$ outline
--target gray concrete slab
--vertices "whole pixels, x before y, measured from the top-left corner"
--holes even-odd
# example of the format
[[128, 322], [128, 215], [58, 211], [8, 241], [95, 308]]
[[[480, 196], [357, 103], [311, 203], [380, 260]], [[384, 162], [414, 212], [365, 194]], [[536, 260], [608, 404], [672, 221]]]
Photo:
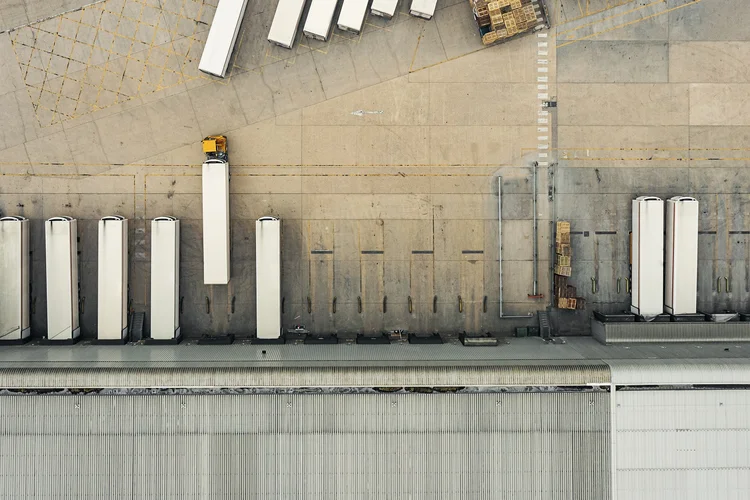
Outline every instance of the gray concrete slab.
[[[750, 19], [750, 14], [741, 0], [732, 0], [721, 2], [691, 2], [687, 0], [668, 0], [667, 5], [669, 9], [674, 9], [669, 15], [670, 40], [696, 40], [715, 41], [719, 40], [736, 41], [750, 41], [750, 34], [746, 28]], [[710, 23], [705, 22], [710, 19]]]
[[750, 84], [733, 83], [735, 84], [690, 84], [690, 99], [691, 103], [690, 114], [690, 125], [733, 126], [745, 126], [750, 125], [750, 103], [746, 98], [750, 89]]
[[[669, 36], [669, 10], [665, 2], [638, 2], [617, 0], [607, 2], [607, 6], [601, 6], [590, 9], [590, 14], [566, 15], [561, 21], [557, 33], [559, 43], [558, 48], [584, 40], [667, 40]], [[571, 3], [574, 7], [576, 3], [568, 0], [561, 0], [564, 10], [570, 11]]]
[[26, 25], [29, 21], [29, 17], [26, 11], [26, 2], [23, 0], [9, 0], [0, 5], [0, 31], [8, 30], [16, 27]]
[[649, 125], [666, 126], [683, 125], [687, 123], [690, 110], [688, 104], [690, 89], [686, 84], [559, 84], [558, 89], [558, 99], [566, 101], [569, 105], [559, 110], [559, 125]]
[[749, 83], [750, 77], [750, 43], [739, 41], [726, 42], [708, 41], [672, 42], [669, 47], [669, 78], [673, 82], [714, 83]]
[[621, 41], [585, 41], [560, 48], [558, 54], [558, 68], [557, 77], [559, 82], [573, 83], [580, 82], [635, 83], [651, 83], [668, 82], [670, 63], [667, 42], [658, 41], [651, 42], [639, 41], [625, 42]]

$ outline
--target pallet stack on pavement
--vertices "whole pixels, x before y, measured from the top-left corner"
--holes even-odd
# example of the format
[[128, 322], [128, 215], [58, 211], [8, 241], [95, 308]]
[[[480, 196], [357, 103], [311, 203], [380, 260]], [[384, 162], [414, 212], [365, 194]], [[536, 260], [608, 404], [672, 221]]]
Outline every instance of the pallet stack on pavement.
[[477, 23], [480, 28], [492, 25], [488, 7], [489, 0], [474, 0], [470, 2], [472, 6]]
[[482, 36], [483, 44], [487, 45], [535, 28], [540, 22], [532, 0], [469, 0]]
[[586, 306], [583, 298], [577, 296], [577, 290], [575, 286], [569, 284], [568, 279], [572, 274], [572, 260], [570, 223], [566, 221], [558, 221], [556, 227], [555, 247], [556, 251], [554, 273], [554, 289], [557, 307], [561, 309], [582, 309]]

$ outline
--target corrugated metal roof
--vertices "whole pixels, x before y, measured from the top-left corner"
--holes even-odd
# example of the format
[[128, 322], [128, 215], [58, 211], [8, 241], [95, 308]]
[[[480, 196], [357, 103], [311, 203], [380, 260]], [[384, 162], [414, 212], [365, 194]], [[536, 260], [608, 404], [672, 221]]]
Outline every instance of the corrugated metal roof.
[[515, 363], [555, 364], [561, 362], [600, 362], [604, 359], [711, 359], [750, 358], [750, 343], [725, 344], [721, 343], [684, 343], [603, 345], [590, 337], [571, 337], [548, 343], [537, 337], [504, 338], [500, 345], [487, 347], [465, 347], [459, 344], [427, 345], [403, 344], [379, 345], [254, 345], [244, 344], [222, 345], [199, 345], [188, 343], [172, 346], [125, 345], [119, 346], [80, 344], [71, 346], [57, 345], [42, 346], [38, 345], [4, 346], [0, 349], [0, 366], [76, 367], [191, 366], [318, 366], [322, 365], [353, 366], [446, 366], [505, 365]]
[[713, 384], [750, 385], [750, 364], [747, 360], [737, 359], [708, 359], [686, 360], [610, 360], [606, 363], [611, 367], [611, 375], [612, 383], [618, 385], [709, 385]]
[[0, 453], [0, 494], [8, 498], [34, 497], [163, 499], [168, 498], [308, 498], [519, 499], [607, 500], [610, 496], [610, 400], [607, 392], [587, 393], [541, 393], [394, 395], [299, 394], [222, 396], [4, 396], [0, 405], [0, 445], [14, 453]]
[[126, 345], [122, 346], [77, 345], [71, 346], [21, 346], [0, 348], [0, 387], [64, 387], [67, 383], [75, 387], [141, 387], [162, 386], [167, 382], [178, 387], [204, 387], [212, 382], [229, 388], [254, 384], [279, 386], [398, 385], [428, 386], [445, 385], [524, 385], [610, 383], [607, 366], [615, 366], [619, 372], [614, 383], [637, 384], [677, 383], [683, 379], [700, 383], [747, 383], [746, 371], [750, 369], [750, 343], [704, 343], [603, 345], [589, 337], [572, 337], [547, 343], [538, 338], [510, 338], [500, 345], [491, 347], [466, 347], [454, 344], [437, 346], [400, 344], [378, 346], [356, 345], [311, 346], [303, 345], [262, 346], [242, 344], [226, 346], [195, 345], [161, 346]]
[[171, 346], [143, 345], [100, 345], [82, 344], [70, 346], [56, 345], [42, 345], [6, 346], [0, 349], [0, 363], [69, 363], [80, 364], [96, 362], [129, 364], [143, 362], [209, 363], [224, 362], [263, 364], [276, 361], [283, 362], [327, 362], [360, 361], [382, 365], [400, 362], [420, 364], [425, 362], [436, 363], [444, 362], [469, 364], [530, 359], [559, 360], [582, 359], [582, 355], [573, 347], [567, 344], [554, 344], [546, 343], [538, 338], [508, 339], [509, 344], [487, 347], [466, 347], [460, 344], [421, 345], [416, 344], [366, 345], [349, 344], [327, 345], [255, 345], [247, 344], [219, 345], [199, 345], [187, 343]]
[[616, 343], [642, 343], [653, 342], [658, 343], [681, 342], [746, 342], [750, 340], [750, 322], [733, 322], [723, 323], [701, 322], [661, 322], [645, 323], [639, 322], [603, 323], [592, 320], [592, 335], [603, 343], [611, 344]]
[[624, 500], [750, 499], [750, 390], [702, 390], [696, 391], [616, 391], [612, 431], [616, 436], [616, 447], [614, 459], [616, 499]]
[[589, 364], [545, 366], [523, 365], [501, 366], [465, 366], [449, 367], [433, 366], [399, 367], [278, 367], [155, 368], [151, 367], [130, 369], [126, 368], [12, 368], [0, 369], [0, 388], [13, 389], [76, 388], [238, 388], [375, 387], [460, 387], [568, 385], [609, 384], [609, 368], [603, 364]]

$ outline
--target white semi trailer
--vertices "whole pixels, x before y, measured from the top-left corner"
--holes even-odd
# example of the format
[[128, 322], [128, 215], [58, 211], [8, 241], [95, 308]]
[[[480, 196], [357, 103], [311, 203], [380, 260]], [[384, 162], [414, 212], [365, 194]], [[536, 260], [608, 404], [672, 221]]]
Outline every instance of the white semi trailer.
[[64, 216], [51, 218], [45, 222], [45, 240], [47, 319], [48, 327], [47, 340], [58, 342], [69, 342], [76, 341], [80, 335], [79, 318], [79, 290], [77, 224], [77, 220], [70, 217]]
[[97, 340], [111, 342], [125, 341], [127, 335], [128, 293], [128, 220], [121, 216], [107, 216], [100, 220], [98, 226], [98, 272], [97, 279], [98, 283], [97, 296]]
[[437, 0], [412, 0], [410, 8], [410, 14], [419, 17], [429, 20], [432, 18], [436, 10]]
[[659, 198], [651, 196], [641, 196], [632, 201], [632, 267], [631, 312], [648, 319], [663, 313], [664, 307], [664, 202]]
[[212, 159], [206, 161], [202, 167], [203, 241], [204, 277], [204, 284], [228, 284], [230, 279], [230, 229], [229, 206], [229, 164], [221, 160]]
[[312, 0], [312, 2], [304, 25], [303, 32], [307, 37], [323, 41], [327, 41], [330, 34], [334, 15], [339, 0]]
[[302, 14], [306, 4], [306, 0], [279, 0], [269, 32], [268, 40], [275, 44], [288, 49], [292, 48], [295, 40]]
[[151, 340], [159, 342], [171, 342], [181, 338], [179, 315], [180, 289], [180, 220], [170, 216], [164, 216], [153, 219], [151, 223], [151, 276], [150, 299], [151, 310], [150, 319], [150, 334]]
[[388, 19], [390, 19], [394, 16], [398, 6], [399, 0], [373, 0], [371, 7], [371, 14]]
[[201, 58], [199, 64], [200, 71], [222, 78], [225, 76], [230, 58], [234, 48], [248, 0], [220, 0], [217, 6]]
[[29, 303], [30, 298], [29, 275], [30, 264], [29, 245], [29, 220], [23, 217], [9, 216], [0, 218], [0, 342], [7, 343], [21, 343], [30, 339], [30, 318]]
[[348, 31], [354, 33], [358, 33], [361, 31], [367, 11], [369, 0], [344, 0], [339, 15], [337, 24], [338, 28], [344, 31]]
[[262, 217], [256, 221], [256, 295], [257, 339], [279, 339], [282, 333], [281, 318], [281, 221], [274, 217]]
[[667, 200], [665, 255], [665, 312], [676, 315], [685, 314], [697, 314], [698, 250], [699, 214], [699, 202], [695, 198], [683, 196], [676, 196]]

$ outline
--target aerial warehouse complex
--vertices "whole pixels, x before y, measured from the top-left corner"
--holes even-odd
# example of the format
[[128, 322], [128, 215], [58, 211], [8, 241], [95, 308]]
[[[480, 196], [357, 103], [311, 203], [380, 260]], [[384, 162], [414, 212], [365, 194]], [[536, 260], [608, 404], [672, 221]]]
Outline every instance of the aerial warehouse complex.
[[198, 0], [0, 1], [0, 495], [9, 498], [483, 498], [605, 500], [750, 499], [750, 235], [748, 163], [750, 12], [741, 0], [658, 1], [426, 0]]

